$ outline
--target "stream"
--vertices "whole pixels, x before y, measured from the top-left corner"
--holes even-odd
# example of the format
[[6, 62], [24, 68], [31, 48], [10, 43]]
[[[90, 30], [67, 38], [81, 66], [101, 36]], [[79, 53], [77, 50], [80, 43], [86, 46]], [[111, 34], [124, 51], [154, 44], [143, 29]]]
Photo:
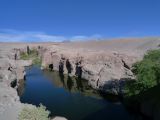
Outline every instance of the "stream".
[[36, 66], [26, 67], [26, 80], [24, 81], [25, 80], [20, 81], [20, 84], [18, 88], [18, 93], [20, 97], [20, 101], [23, 103], [27, 103], [32, 104], [37, 106], [41, 103], [51, 112], [50, 116], [52, 117], [57, 116], [61, 116], [65, 117], [69, 120], [118, 120], [116, 119], [125, 120], [136, 120], [135, 115], [132, 114], [127, 111], [123, 104], [119, 101], [117, 97], [108, 96], [108, 97], [105, 96], [101, 93], [91, 88], [86, 80], [74, 78], [75, 77], [70, 77], [66, 75], [61, 75], [57, 72], [49, 71], [45, 70], [43, 71], [38, 67]]

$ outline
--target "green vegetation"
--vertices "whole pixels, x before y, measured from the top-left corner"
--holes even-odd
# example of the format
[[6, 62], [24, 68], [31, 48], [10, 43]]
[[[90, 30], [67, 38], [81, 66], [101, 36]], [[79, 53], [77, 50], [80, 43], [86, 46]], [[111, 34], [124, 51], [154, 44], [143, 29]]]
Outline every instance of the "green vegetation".
[[33, 64], [37, 65], [41, 65], [41, 61], [42, 62], [40, 58], [38, 57], [34, 59], [33, 60]]
[[136, 76], [136, 81], [134, 82], [129, 82], [126, 86], [126, 92], [127, 96], [131, 96], [139, 94], [140, 92], [144, 92], [150, 88], [151, 88], [159, 84], [160, 80], [160, 50], [152, 50], [148, 52], [147, 53], [144, 57], [142, 61], [138, 62], [133, 65], [133, 69], [132, 70], [133, 72]]
[[22, 58], [20, 59], [27, 60], [32, 60], [33, 62], [33, 64], [40, 65], [41, 65], [41, 59], [38, 55], [38, 51], [34, 49], [30, 50], [27, 46], [27, 52], [25, 52], [21, 53], [20, 57]]
[[21, 59], [26, 60], [33, 59], [31, 58], [38, 57], [37, 50], [33, 49], [34, 50], [30, 50], [29, 55], [28, 52], [25, 52], [21, 53]]
[[49, 117], [50, 112], [46, 110], [46, 106], [45, 108], [41, 103], [39, 107], [34, 107], [32, 108], [25, 106], [20, 113], [18, 117], [18, 120], [49, 120], [48, 115]]

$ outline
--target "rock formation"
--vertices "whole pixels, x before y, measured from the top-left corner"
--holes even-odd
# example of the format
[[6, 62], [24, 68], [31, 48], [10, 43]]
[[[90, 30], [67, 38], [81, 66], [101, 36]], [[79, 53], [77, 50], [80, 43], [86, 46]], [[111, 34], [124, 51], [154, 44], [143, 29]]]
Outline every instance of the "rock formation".
[[[60, 49], [56, 51], [49, 50], [47, 51], [43, 54], [42, 62], [42, 66], [45, 67], [50, 66], [48, 65], [53, 64], [53, 69], [64, 73], [67, 74], [69, 73], [70, 75], [75, 76], [81, 77], [89, 81], [89, 83], [93, 88], [105, 91], [110, 93], [117, 94], [119, 93], [119, 86], [122, 85], [118, 82], [129, 79], [134, 79], [133, 73], [131, 71], [131, 66], [136, 60], [137, 62], [137, 57], [135, 56], [117, 53], [111, 53], [113, 52], [108, 53], [104, 52], [97, 52], [87, 51], [83, 52], [81, 51], [75, 52], [68, 49], [69, 50], [62, 50]], [[51, 55], [50, 53], [52, 53], [52, 57]]]
[[160, 42], [159, 38], [148, 38], [144, 39], [135, 39], [129, 40], [125, 39], [108, 41], [97, 41], [62, 43], [38, 43], [34, 44], [16, 43], [1, 43], [0, 46], [0, 120], [17, 120], [18, 113], [22, 109], [23, 105], [19, 100], [16, 89], [16, 85], [20, 79], [23, 79], [25, 72], [23, 67], [31, 64], [31, 61], [20, 60], [20, 56], [19, 56], [21, 52], [27, 52], [27, 45], [30, 49], [34, 48], [38, 50], [38, 54], [42, 59], [42, 68], [49, 68], [53, 70], [59, 71], [64, 74], [68, 74], [71, 76], [75, 76], [80, 77], [86, 79], [91, 86], [95, 89], [105, 91], [105, 92], [117, 95], [123, 93], [123, 86], [126, 80], [131, 80], [135, 78], [131, 70], [132, 64], [139, 60], [141, 60], [143, 56], [146, 51], [151, 49], [155, 49], [159, 46]]
[[131, 65], [137, 61], [142, 59], [142, 57], [147, 50], [154, 49], [156, 48], [160, 41], [159, 39], [136, 39], [130, 40], [124, 39], [124, 40], [102, 41], [83, 42], [63, 43], [56, 45], [51, 45], [46, 47], [45, 52], [43, 52], [42, 59], [42, 64], [43, 68], [47, 68], [51, 63], [54, 67], [52, 68], [57, 71], [59, 71], [65, 74], [68, 74], [72, 76], [76, 76], [81, 77], [87, 80], [88, 80], [89, 84], [95, 89], [105, 91], [105, 92], [117, 95], [123, 93], [123, 87], [125, 83], [125, 81], [134, 79], [134, 76], [131, 70]]
[[[26, 106], [31, 107], [35, 107], [35, 106], [28, 104], [24, 104], [20, 102], [19, 97], [17, 91], [17, 87], [20, 81], [20, 80], [24, 79], [25, 73], [25, 69], [24, 67], [32, 65], [32, 61], [30, 60], [21, 60], [20, 57], [20, 53], [23, 52], [27, 52], [27, 45], [22, 43], [15, 43], [17, 44], [11, 43], [1, 43], [0, 46], [0, 120], [18, 120], [18, 116], [21, 110]], [[42, 44], [28, 44], [32, 47], [29, 48], [35, 49], [39, 48], [40, 56], [45, 49], [43, 49], [36, 46], [40, 45]], [[59, 120], [63, 119], [65, 118], [58, 117]], [[57, 119], [56, 117], [55, 119]]]
[[[1, 51], [0, 54], [0, 120], [16, 120], [18, 119], [18, 115], [22, 108], [23, 108], [24, 104], [20, 103], [19, 98], [19, 97], [17, 94], [16, 88], [20, 79], [23, 79], [24, 75], [25, 75], [24, 66], [27, 66], [32, 64], [32, 62], [30, 61], [25, 61], [17, 59], [20, 57], [18, 55], [15, 51], [15, 49], [12, 49], [7, 46], [6, 45], [6, 49], [3, 45], [1, 45], [0, 50]], [[17, 54], [17, 58], [15, 60], [15, 55], [16, 53]], [[30, 104], [29, 106], [31, 106]]]

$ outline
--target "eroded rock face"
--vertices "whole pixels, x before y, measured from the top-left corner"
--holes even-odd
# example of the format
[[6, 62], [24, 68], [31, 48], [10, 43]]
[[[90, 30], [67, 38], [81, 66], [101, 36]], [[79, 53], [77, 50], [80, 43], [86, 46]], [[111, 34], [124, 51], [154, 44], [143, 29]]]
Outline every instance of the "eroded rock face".
[[[3, 43], [5, 44], [0, 44], [0, 120], [18, 120], [18, 116], [20, 112], [24, 107], [25, 106], [31, 107], [35, 107], [35, 106], [28, 104], [24, 104], [20, 102], [19, 97], [17, 93], [17, 85], [18, 85], [20, 81], [19, 80], [23, 79], [25, 74], [25, 70], [24, 67], [32, 65], [32, 61], [30, 60], [20, 60], [20, 53], [22, 52], [26, 52], [26, 44], [21, 44], [15, 43], [17, 44], [7, 43]], [[29, 48], [38, 50], [38, 54], [41, 57], [45, 50], [45, 48], [40, 46], [36, 44], [30, 44], [31, 47]], [[60, 118], [63, 119], [65, 118]]]
[[24, 106], [24, 104], [20, 103], [19, 98], [19, 97], [17, 94], [16, 87], [18, 83], [19, 80], [24, 78], [25, 72], [24, 67], [32, 64], [32, 61], [27, 61], [19, 60], [18, 55], [16, 61], [15, 59], [15, 50], [11, 48], [7, 48], [7, 46], [5, 47], [2, 45], [0, 48], [0, 120], [10, 120], [8, 119], [16, 120], [18, 119], [18, 115], [21, 110]]
[[88, 80], [90, 85], [94, 88], [100, 90], [113, 94], [118, 94], [123, 91], [121, 90], [124, 83], [124, 81], [132, 79], [134, 79], [134, 75], [131, 71], [131, 67], [133, 63], [135, 63], [138, 59], [136, 56], [132, 55], [125, 54], [121, 54], [117, 52], [113, 52], [109, 51], [110, 52], [102, 51], [97, 51], [99, 52], [93, 51], [87, 51], [77, 50], [75, 51], [71, 49], [63, 49], [56, 46], [52, 47], [49, 47], [43, 55], [42, 58], [42, 66], [47, 69], [50, 64], [53, 64], [53, 69], [61, 72], [65, 74], [69, 74], [72, 76], [76, 76], [81, 77]]

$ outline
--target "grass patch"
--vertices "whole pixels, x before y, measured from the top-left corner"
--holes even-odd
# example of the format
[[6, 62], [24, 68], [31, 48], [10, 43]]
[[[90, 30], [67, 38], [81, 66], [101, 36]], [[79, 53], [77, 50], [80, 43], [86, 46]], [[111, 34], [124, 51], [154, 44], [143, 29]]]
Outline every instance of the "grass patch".
[[39, 57], [33, 59], [33, 64], [37, 65], [41, 65], [42, 61]]
[[38, 55], [38, 51], [34, 49], [33, 49], [29, 51], [29, 54], [28, 52], [24, 52], [20, 54], [20, 58], [23, 60], [32, 60], [33, 64], [37, 65], [41, 65], [41, 61], [42, 62], [40, 57]]
[[33, 49], [32, 51], [31, 49], [29, 54], [26, 52], [24, 52], [20, 54], [20, 58], [24, 60], [28, 60], [34, 58], [34, 57], [38, 57], [38, 55], [37, 50]]

